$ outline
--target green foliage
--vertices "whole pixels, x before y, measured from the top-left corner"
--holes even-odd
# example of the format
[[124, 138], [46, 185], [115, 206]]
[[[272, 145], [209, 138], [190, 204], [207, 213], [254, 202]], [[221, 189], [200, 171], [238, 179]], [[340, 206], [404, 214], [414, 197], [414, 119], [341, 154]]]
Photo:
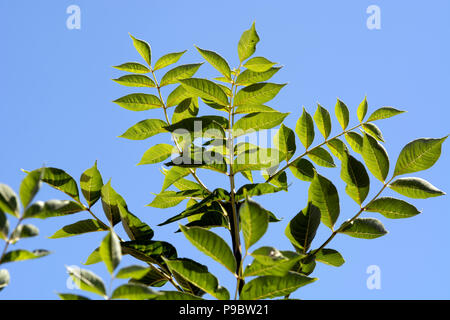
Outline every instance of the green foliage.
[[[103, 263], [113, 279], [127, 279], [128, 283], [106, 289], [105, 281], [89, 270], [68, 267], [68, 273], [80, 289], [110, 299], [202, 300], [205, 293], [218, 300], [287, 298], [298, 289], [317, 280], [308, 276], [314, 272], [317, 261], [336, 268], [346, 262], [339, 252], [329, 247], [329, 243], [339, 234], [365, 239], [375, 239], [388, 233], [382, 222], [366, 215], [375, 212], [389, 219], [412, 217], [420, 213], [413, 205], [401, 199], [380, 196], [387, 187], [409, 198], [428, 198], [446, 194], [422, 178], [398, 176], [428, 169], [438, 160], [445, 137], [438, 139], [419, 139], [409, 143], [400, 153], [393, 174], [389, 178], [390, 162], [381, 129], [372, 122], [395, 116], [404, 112], [390, 107], [383, 107], [370, 114], [367, 97], [354, 109], [338, 99], [334, 111], [339, 126], [334, 125], [329, 111], [319, 103], [313, 117], [303, 107], [294, 131], [283, 123], [289, 113], [280, 112], [266, 104], [275, 99], [285, 85], [269, 81], [281, 68], [265, 57], [252, 57], [260, 40], [254, 24], [242, 34], [237, 46], [239, 65], [232, 69], [226, 59], [214, 51], [195, 47], [201, 57], [217, 71], [212, 78], [193, 78], [204, 62], [172, 66], [182, 58], [186, 50], [163, 55], [153, 66], [150, 44], [131, 36], [134, 47], [142, 58], [142, 62], [127, 62], [113, 68], [132, 74], [119, 75], [114, 81], [120, 85], [139, 88], [145, 92], [133, 92], [114, 100], [119, 106], [132, 111], [147, 111], [153, 115], [131, 126], [119, 137], [131, 140], [149, 140], [161, 133], [166, 133], [167, 143], [151, 143], [138, 164], [159, 164], [164, 160], [162, 188], [148, 206], [155, 208], [173, 208], [174, 215], [165, 218], [160, 227], [178, 223], [175, 236], [184, 236], [194, 247], [229, 270], [236, 279], [236, 287], [227, 289], [219, 284], [223, 281], [210, 272], [207, 266], [186, 257], [180, 257], [176, 248], [169, 242], [154, 239], [152, 215], [145, 222], [132, 213], [125, 200], [113, 187], [110, 180], [105, 184], [96, 163], [82, 174], [79, 183], [62, 169], [42, 168], [28, 172], [20, 187], [20, 199], [10, 187], [0, 183], [0, 239], [6, 242], [0, 264], [46, 256], [48, 251], [7, 250], [9, 245], [38, 235], [38, 229], [31, 224], [22, 224], [24, 219], [36, 218], [44, 219], [70, 215], [76, 220], [55, 232], [51, 239], [97, 232], [104, 233], [102, 242], [90, 248], [85, 265]], [[295, 195], [296, 215], [283, 212], [286, 222], [258, 204], [256, 197], [289, 190], [291, 184], [289, 172], [296, 178], [308, 184], [307, 200], [302, 202], [302, 195]], [[293, 251], [266, 246], [254, 249], [254, 245], [265, 235], [271, 223], [286, 223], [285, 235], [293, 247]], [[346, 195], [337, 188], [340, 184], [326, 177], [327, 170], [339, 170], [347, 195], [360, 206], [355, 214], [349, 216], [347, 208], [341, 210], [340, 198]], [[64, 193], [70, 200], [32, 201], [42, 182]], [[228, 179], [229, 186], [208, 187], [200, 177], [207, 172]], [[331, 229], [331, 235], [321, 244], [317, 244], [316, 233], [322, 224]], [[0, 291], [9, 283], [9, 272], [0, 268]], [[58, 293], [62, 300], [86, 300], [85, 296], [68, 293]], [[272, 141], [251, 140], [256, 135], [261, 138], [270, 129], [277, 130]], [[124, 254], [133, 258], [140, 263], [120, 267]], [[7, 213], [20, 222], [11, 232]], [[251, 182], [237, 186], [238, 172]], [[341, 214], [346, 220], [336, 227]], [[224, 237], [222, 230], [230, 234], [231, 241]], [[180, 209], [176, 207], [184, 200], [187, 204]], [[351, 125], [353, 112], [357, 124]], [[161, 86], [168, 93], [165, 99]], [[207, 181], [224, 181], [219, 178]]]

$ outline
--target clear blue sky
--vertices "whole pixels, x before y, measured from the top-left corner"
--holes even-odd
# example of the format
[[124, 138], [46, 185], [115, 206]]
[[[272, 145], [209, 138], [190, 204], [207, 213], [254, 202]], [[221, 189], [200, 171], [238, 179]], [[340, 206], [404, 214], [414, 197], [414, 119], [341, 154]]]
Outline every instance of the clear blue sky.
[[[237, 61], [236, 46], [241, 34], [255, 20], [261, 40], [256, 53], [284, 65], [273, 81], [289, 84], [270, 105], [284, 112], [292, 112], [285, 122], [294, 127], [303, 105], [312, 113], [318, 101], [331, 111], [338, 96], [349, 106], [354, 124], [357, 104], [367, 95], [370, 110], [389, 105], [409, 112], [381, 123], [392, 165], [403, 146], [411, 140], [421, 137], [441, 137], [448, 134], [450, 66], [449, 21], [450, 2], [446, 1], [276, 1], [115, 1], [15, 1], [0, 2], [0, 28], [3, 32], [0, 59], [1, 79], [0, 125], [1, 131], [0, 180], [17, 190], [23, 177], [20, 168], [35, 169], [44, 164], [64, 169], [76, 178], [96, 160], [105, 180], [112, 178], [113, 187], [124, 196], [132, 211], [153, 227], [178, 211], [181, 207], [164, 210], [145, 207], [153, 198], [150, 192], [159, 192], [162, 181], [158, 166], [135, 166], [149, 145], [168, 139], [165, 135], [138, 143], [116, 138], [133, 124], [145, 118], [162, 117], [158, 110], [141, 113], [134, 113], [120, 108], [111, 101], [134, 90], [115, 85], [110, 79], [122, 74], [110, 66], [138, 59], [127, 32], [147, 40], [152, 46], [154, 59], [165, 53], [190, 49], [180, 62], [187, 63], [202, 61], [192, 44], [220, 52], [234, 66]], [[375, 240], [362, 240], [340, 235], [329, 246], [340, 251], [347, 261], [340, 269], [318, 264], [314, 275], [321, 280], [298, 291], [293, 297], [305, 299], [450, 299], [450, 257], [448, 253], [450, 218], [448, 196], [413, 202], [424, 214], [405, 220], [388, 220], [372, 214], [383, 221], [390, 234]], [[43, 248], [53, 251], [52, 255], [42, 259], [5, 265], [11, 272], [11, 285], [0, 294], [0, 299], [56, 299], [55, 292], [74, 292], [66, 288], [67, 276], [64, 265], [79, 265], [100, 242], [104, 234], [94, 234], [55, 240], [46, 238], [64, 225], [89, 217], [85, 214], [34, 222], [41, 229], [39, 238], [22, 240], [17, 247], [30, 249]], [[269, 234], [261, 240], [260, 245], [275, 245], [280, 249], [291, 249], [283, 231], [290, 218], [305, 206], [308, 184], [290, 177], [293, 184], [289, 192], [259, 198], [262, 204], [285, 220], [270, 226]], [[194, 249], [172, 226], [155, 227], [156, 238], [173, 241], [180, 254], [208, 263], [212, 272], [224, 279], [223, 284], [234, 290], [234, 281], [223, 268]], [[431, 170], [415, 174], [450, 192], [449, 173], [450, 148], [444, 145], [442, 158]], [[356, 206], [345, 194], [336, 169], [324, 170], [320, 171], [330, 176], [341, 191], [341, 222], [355, 214]], [[66, 29], [66, 9], [71, 3], [81, 7], [81, 30]], [[368, 30], [366, 8], [373, 3], [381, 8], [381, 30]], [[381, 268], [381, 290], [368, 290], [366, 268], [375, 264]], [[45, 186], [38, 195], [39, 200], [65, 197]], [[99, 264], [89, 268], [108, 280], [104, 266]], [[328, 236], [329, 230], [322, 225], [315, 245]], [[211, 75], [213, 70], [205, 65], [197, 75]], [[209, 184], [218, 183], [203, 173], [202, 177]], [[372, 180], [372, 195], [379, 187], [379, 182]], [[130, 264], [128, 257], [121, 266]]]

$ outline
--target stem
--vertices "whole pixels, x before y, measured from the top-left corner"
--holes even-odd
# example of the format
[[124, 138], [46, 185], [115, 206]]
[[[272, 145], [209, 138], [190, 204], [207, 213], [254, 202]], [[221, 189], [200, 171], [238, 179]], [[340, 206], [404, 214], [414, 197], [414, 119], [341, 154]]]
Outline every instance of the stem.
[[234, 299], [236, 300], [241, 291], [244, 284], [242, 276], [242, 251], [240, 239], [239, 224], [239, 218], [236, 206], [235, 193], [235, 182], [233, 169], [234, 159], [234, 139], [233, 135], [234, 117], [234, 98], [236, 90], [236, 79], [242, 64], [240, 64], [233, 79], [231, 88], [232, 96], [230, 99], [230, 103], [228, 112], [229, 114], [229, 125], [228, 144], [227, 142], [229, 157], [229, 170], [230, 192], [232, 211], [232, 215], [230, 221], [230, 232], [232, 240], [233, 252], [237, 264], [236, 275], [237, 279], [236, 290]]
[[272, 175], [265, 181], [266, 183], [271, 181], [274, 178], [283, 172], [298, 160], [302, 158], [312, 151], [324, 145], [330, 141], [341, 136], [358, 128], [362, 126], [363, 124], [361, 123], [356, 126], [342, 132], [334, 137], [325, 139], [325, 141], [312, 148], [307, 150], [303, 153], [297, 157], [292, 160], [287, 162], [287, 164]]
[[[150, 66], [149, 66], [158, 92], [159, 98], [162, 103], [165, 118], [168, 125], [171, 125], [171, 123], [168, 116], [166, 103], [165, 102], [162, 96], [161, 89], [161, 88], [158, 82], [154, 71], [152, 67]], [[189, 170], [191, 174], [194, 178], [205, 191], [209, 193], [212, 193], [200, 179], [197, 175], [194, 169], [190, 168], [189, 169]], [[175, 136], [171, 133], [174, 142], [177, 148], [180, 153], [182, 152], [182, 149], [179, 144]]]

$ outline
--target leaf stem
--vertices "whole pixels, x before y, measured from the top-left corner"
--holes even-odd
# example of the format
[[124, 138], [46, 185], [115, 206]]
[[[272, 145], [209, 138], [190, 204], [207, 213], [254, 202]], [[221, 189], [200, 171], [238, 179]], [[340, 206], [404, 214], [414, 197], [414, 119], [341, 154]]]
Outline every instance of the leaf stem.
[[23, 215], [18, 218], [18, 221], [14, 229], [13, 229], [9, 235], [7, 240], [6, 240], [4, 248], [0, 257], [0, 264], [1, 264], [9, 246], [11, 243], [11, 239], [12, 235], [14, 234], [21, 224], [24, 218]]
[[242, 289], [244, 283], [242, 277], [242, 251], [240, 237], [239, 218], [236, 206], [235, 191], [235, 182], [233, 169], [234, 159], [234, 139], [233, 135], [234, 117], [234, 99], [236, 91], [236, 79], [242, 65], [242, 63], [240, 63], [232, 81], [231, 90], [232, 95], [230, 98], [230, 103], [228, 112], [229, 116], [228, 142], [227, 144], [229, 156], [229, 170], [230, 190], [230, 194], [232, 210], [232, 216], [230, 220], [230, 232], [232, 240], [233, 249], [233, 253], [235, 257], [237, 266], [236, 273], [237, 281], [235, 295], [234, 299], [236, 300]]

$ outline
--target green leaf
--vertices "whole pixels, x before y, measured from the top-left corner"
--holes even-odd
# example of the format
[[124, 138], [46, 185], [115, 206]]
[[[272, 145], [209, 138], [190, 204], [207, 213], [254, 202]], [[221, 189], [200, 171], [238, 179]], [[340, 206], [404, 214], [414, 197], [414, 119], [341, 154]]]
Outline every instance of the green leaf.
[[309, 188], [308, 197], [309, 201], [311, 201], [313, 205], [319, 208], [321, 215], [321, 221], [327, 226], [332, 229], [339, 215], [340, 209], [339, 202], [339, 198], [336, 187], [332, 183], [331, 181], [317, 173], [316, 172]]
[[263, 247], [256, 250], [251, 254], [255, 258], [251, 265], [246, 267], [244, 273], [244, 277], [273, 275], [271, 276], [286, 276], [289, 272], [304, 256], [290, 251], [279, 251], [272, 247]]
[[364, 123], [362, 126], [366, 133], [367, 133], [376, 139], [380, 141], [384, 142], [384, 141], [381, 130], [374, 124], [372, 123]]
[[169, 243], [163, 241], [143, 240], [137, 240], [133, 241], [121, 242], [123, 254], [129, 254], [137, 259], [145, 262], [156, 263], [160, 264], [163, 262], [162, 257], [165, 257], [169, 259], [175, 259], [177, 255], [176, 249]]
[[89, 298], [79, 295], [74, 294], [62, 293], [57, 293], [61, 300], [90, 300]]
[[131, 39], [132, 37], [134, 47], [135, 47], [138, 52], [147, 63], [149, 67], [150, 65], [151, 67], [151, 48], [149, 44], [146, 41], [138, 39], [134, 37], [130, 34]]
[[327, 145], [331, 152], [340, 160], [344, 157], [346, 152], [348, 152], [348, 149], [344, 142], [337, 138], [335, 138], [327, 142]]
[[243, 88], [236, 94], [234, 102], [234, 106], [249, 105], [259, 105], [269, 101], [273, 99], [278, 93], [286, 84], [264, 83], [255, 83]]
[[371, 114], [371, 115], [367, 121], [375, 121], [377, 120], [389, 118], [402, 113], [407, 112], [405, 111], [397, 110], [397, 109], [390, 107], [382, 107]]
[[226, 242], [220, 237], [214, 233], [210, 231], [203, 229], [199, 227], [192, 227], [190, 228], [180, 225], [180, 229], [186, 237], [195, 247], [221, 264], [234, 274], [236, 271], [236, 261], [230, 248]]
[[10, 280], [10, 275], [7, 269], [0, 269], [0, 291], [4, 289], [9, 284]]
[[362, 156], [368, 168], [373, 175], [378, 179], [383, 182], [385, 181], [387, 176], [389, 172], [389, 158], [387, 153], [384, 147], [376, 140], [372, 137], [364, 133], [363, 143]]
[[347, 153], [347, 157], [344, 157], [342, 161], [341, 173], [340, 175], [342, 179], [347, 185], [345, 189], [346, 193], [356, 202], [357, 202], [360, 206], [367, 196], [369, 192], [370, 184], [370, 179], [364, 166], [364, 165], [355, 158]]
[[10, 238], [10, 243], [15, 243], [20, 239], [34, 237], [38, 235], [39, 235], [39, 230], [36, 226], [29, 224], [19, 224], [12, 234]]
[[394, 172], [394, 176], [421, 171], [429, 168], [434, 165], [439, 158], [441, 153], [442, 143], [446, 140], [448, 136], [439, 139], [425, 138], [415, 140], [407, 144], [401, 151], [396, 164]]
[[136, 265], [130, 265], [132, 266], [125, 267], [119, 270], [116, 275], [115, 277], [121, 279], [127, 279], [131, 278], [138, 279], [142, 278], [147, 274], [150, 269], [142, 266]]
[[331, 126], [332, 128], [331, 122], [331, 118], [329, 112], [319, 104], [318, 103], [318, 107], [314, 115], [314, 119], [319, 130], [324, 137], [326, 139], [327, 139], [331, 131]]
[[325, 167], [329, 167], [331, 168], [336, 167], [332, 157], [327, 150], [321, 147], [317, 147], [313, 149], [312, 149], [308, 152], [308, 156], [312, 161], [318, 165]]
[[348, 143], [353, 150], [353, 151], [357, 153], [362, 154], [363, 150], [363, 137], [359, 134], [355, 132], [349, 132], [345, 134], [345, 138]]
[[213, 211], [211, 212], [207, 212], [200, 214], [188, 217], [189, 223], [185, 227], [200, 227], [206, 229], [217, 227], [223, 227], [229, 229], [229, 224], [227, 218], [224, 217], [224, 215], [218, 212]]
[[75, 180], [68, 174], [64, 171], [60, 169], [48, 167], [49, 168], [38, 169], [34, 171], [43, 170], [42, 181], [48, 184], [52, 187], [63, 192], [75, 200], [79, 200], [79, 193], [77, 184]]
[[187, 168], [177, 167], [173, 167], [165, 173], [165, 176], [163, 184], [161, 191], [162, 192], [164, 191], [177, 181], [189, 175], [191, 171]]
[[1, 259], [1, 263], [15, 262], [20, 261], [29, 260], [39, 258], [46, 256], [50, 254], [50, 252], [46, 250], [35, 250], [31, 252], [31, 251], [24, 250], [18, 249], [20, 250], [15, 250], [7, 252], [3, 257], [3, 259]]
[[119, 206], [126, 208], [128, 207], [124, 199], [112, 188], [111, 184], [111, 180], [109, 180], [108, 183], [103, 186], [101, 190], [101, 194], [102, 204], [103, 210], [108, 220], [113, 225], [114, 225], [121, 221]]
[[248, 199], [240, 206], [239, 211], [240, 221], [244, 237], [245, 245], [246, 251], [261, 238], [266, 232], [268, 227], [269, 219], [268, 212], [257, 203]]
[[100, 223], [96, 220], [91, 219], [82, 220], [77, 222], [73, 224], [67, 225], [58, 231], [50, 237], [52, 239], [68, 237], [82, 234], [92, 232], [103, 231], [107, 231], [108, 229], [100, 225]]
[[83, 194], [90, 207], [91, 207], [100, 199], [101, 195], [101, 190], [103, 186], [103, 182], [102, 177], [97, 167], [97, 160], [92, 167], [88, 169], [81, 175], [80, 182], [80, 187]]
[[185, 195], [176, 196], [177, 193], [174, 191], [164, 191], [157, 195], [156, 196], [151, 203], [146, 206], [148, 206], [162, 209], [167, 208], [174, 207], [187, 198]]
[[188, 168], [199, 168], [213, 170], [221, 173], [226, 174], [227, 170], [227, 165], [225, 160], [223, 156], [219, 152], [203, 150], [199, 150], [198, 152], [194, 152], [191, 154], [184, 154], [180, 156], [165, 164], [167, 166], [176, 166]]
[[254, 21], [251, 27], [251, 28], [243, 32], [238, 44], [238, 55], [241, 62], [242, 62], [248, 58], [252, 55], [253, 55], [256, 49], [256, 46], [259, 41], [260, 40], [255, 28], [255, 24]]
[[117, 104], [121, 107], [133, 111], [144, 111], [157, 108], [162, 108], [163, 105], [160, 99], [156, 96], [151, 94], [139, 93], [133, 93], [128, 95], [127, 95], [113, 101], [113, 102]]
[[156, 85], [153, 80], [148, 77], [144, 75], [124, 75], [119, 78], [115, 79], [111, 79], [114, 81], [119, 84], [130, 87], [145, 87], [152, 88], [156, 87]]
[[179, 80], [184, 89], [191, 94], [209, 100], [222, 106], [228, 106], [228, 98], [225, 92], [218, 85], [213, 82], [206, 79], [194, 78], [189, 78], [191, 79]]
[[358, 119], [361, 123], [363, 121], [368, 109], [368, 105], [366, 97], [365, 97], [363, 101], [360, 104], [357, 110], [357, 113]]
[[8, 238], [9, 232], [9, 222], [7, 219], [6, 215], [0, 209], [0, 239], [5, 240], [9, 239]]
[[182, 80], [190, 78], [195, 74], [203, 63], [198, 63], [200, 64], [191, 64], [181, 65], [174, 68], [168, 71], [162, 78], [160, 82], [160, 87], [171, 84], [174, 84]]
[[177, 300], [203, 300], [203, 299], [197, 296], [193, 295], [189, 293], [177, 291], [160, 291], [161, 295], [157, 296], [154, 300], [172, 300], [170, 301]]
[[160, 294], [151, 289], [146, 286], [138, 284], [123, 284], [115, 289], [112, 294], [111, 299], [115, 299], [138, 300], [146, 300], [154, 298]]
[[280, 151], [284, 156], [286, 161], [289, 161], [295, 153], [296, 149], [295, 136], [294, 131], [283, 124], [282, 123], [279, 129], [274, 137], [274, 147]]
[[317, 280], [317, 278], [311, 278], [292, 272], [283, 277], [271, 276], [263, 276], [254, 279], [245, 284], [240, 295], [240, 300], [258, 300], [278, 297], [281, 296], [286, 296], [301, 287], [311, 283]]
[[45, 219], [51, 217], [63, 216], [76, 213], [78, 212], [85, 211], [85, 208], [83, 206], [76, 202], [65, 200], [49, 200], [45, 202], [39, 201], [34, 203], [26, 209], [23, 218], [34, 218]]
[[349, 111], [346, 105], [339, 99], [337, 99], [337, 102], [335, 108], [335, 113], [338, 120], [343, 130], [344, 130], [347, 128], [349, 121]]
[[167, 125], [167, 123], [161, 120], [157, 119], [148, 119], [140, 121], [131, 127], [124, 133], [119, 137], [128, 139], [133, 140], [144, 140], [155, 135], [160, 133], [167, 132], [165, 128]]
[[381, 222], [379, 220], [372, 218], [358, 218], [346, 225], [339, 232], [356, 238], [367, 239], [374, 239], [382, 236], [388, 233]]
[[121, 247], [119, 239], [115, 233], [111, 230], [106, 236], [101, 243], [99, 251], [100, 255], [108, 270], [111, 275], [119, 264], [122, 257]]
[[41, 182], [42, 171], [38, 170], [29, 173], [22, 181], [20, 187], [19, 193], [22, 205], [24, 209], [27, 208], [39, 190]]
[[226, 60], [217, 53], [213, 51], [205, 50], [195, 46], [196, 48], [205, 60], [207, 61], [216, 69], [223, 75], [228, 79], [231, 80], [231, 70]]
[[235, 124], [233, 128], [233, 136], [236, 137], [243, 135], [247, 133], [256, 131], [261, 130], [270, 129], [282, 123], [285, 118], [289, 115], [289, 113], [271, 112], [258, 112], [249, 114], [239, 119]]
[[194, 95], [190, 93], [181, 85], [179, 85], [170, 93], [167, 99], [166, 104], [167, 107], [170, 107], [178, 105], [182, 102], [187, 99], [193, 98]]
[[310, 202], [309, 202], [306, 208], [299, 212], [289, 223], [285, 230], [285, 234], [287, 237], [295, 247], [301, 249], [305, 253], [309, 250], [311, 243], [315, 236], [321, 220], [321, 213], [319, 209]]
[[383, 197], [373, 201], [366, 206], [365, 211], [373, 212], [377, 212], [381, 214], [387, 218], [394, 219], [398, 219], [412, 217], [420, 213], [420, 212], [417, 208], [405, 201], [398, 199], [390, 197]]
[[341, 254], [337, 251], [333, 249], [329, 249], [325, 248], [323, 249], [322, 249], [316, 253], [315, 254], [315, 260], [326, 264], [332, 266], [338, 267], [344, 264], [346, 262], [345, 261]]
[[235, 108], [234, 114], [245, 114], [263, 112], [271, 112], [278, 113], [278, 111], [270, 107], [263, 105], [244, 105]]
[[129, 72], [141, 74], [142, 73], [148, 73], [151, 71], [147, 67], [139, 63], [135, 62], [129, 62], [113, 67], [119, 70]]
[[400, 194], [406, 196], [410, 198], [421, 199], [440, 196], [447, 194], [440, 190], [427, 181], [423, 179], [415, 177], [410, 178], [400, 178], [389, 184], [389, 187]]
[[185, 50], [181, 52], [170, 53], [165, 55], [158, 59], [154, 66], [153, 71], [155, 71], [163, 68], [172, 64], [176, 63], [187, 50]]
[[314, 139], [315, 134], [314, 129], [314, 123], [312, 118], [310, 114], [303, 107], [303, 112], [300, 118], [298, 119], [295, 130], [299, 138], [303, 145], [307, 150], [310, 145], [311, 145]]
[[257, 72], [264, 72], [268, 70], [276, 64], [277, 63], [272, 62], [267, 59], [263, 57], [255, 57], [253, 58], [248, 60], [244, 65], [244, 67], [252, 71]]
[[104, 297], [106, 297], [106, 291], [105, 286], [101, 278], [94, 273], [88, 270], [84, 269], [70, 267], [66, 267], [69, 274], [77, 286], [82, 290], [94, 293]]
[[214, 297], [220, 300], [227, 300], [230, 298], [229, 293], [225, 288], [219, 286], [217, 278], [215, 276], [208, 272], [208, 268], [191, 260], [186, 259], [174, 260], [170, 260], [164, 259], [169, 268], [179, 274], [183, 278]]
[[249, 70], [245, 70], [239, 74], [236, 80], [236, 84], [243, 85], [248, 85], [260, 82], [263, 82], [268, 80], [272, 78], [282, 67], [271, 67], [273, 68], [269, 68], [267, 71], [261, 72], [256, 72]]
[[0, 210], [1, 210], [12, 215], [18, 218], [20, 214], [20, 210], [18, 202], [18, 198], [14, 191], [7, 185], [5, 184], [1, 184], [0, 182]]
[[99, 248], [96, 248], [89, 256], [84, 264], [85, 265], [90, 265], [95, 264], [103, 261], [102, 260], [99, 250]]
[[300, 158], [292, 163], [289, 168], [294, 176], [299, 179], [303, 181], [312, 181], [314, 177], [314, 174], [315, 170], [314, 166], [311, 162], [306, 159]]
[[285, 189], [283, 188], [274, 186], [268, 183], [259, 183], [257, 184], [246, 184], [239, 188], [235, 195], [235, 199], [238, 200], [244, 199], [246, 195], [250, 197], [279, 192], [280, 191]]
[[189, 98], [184, 100], [176, 107], [172, 116], [172, 123], [176, 123], [188, 118], [195, 117], [197, 116], [199, 109], [198, 103], [198, 99], [196, 98]]
[[175, 147], [171, 145], [162, 143], [163, 144], [158, 144], [153, 146], [145, 152], [142, 158], [138, 164], [138, 165], [153, 164], [158, 163], [165, 160], [172, 155], [173, 152]]

